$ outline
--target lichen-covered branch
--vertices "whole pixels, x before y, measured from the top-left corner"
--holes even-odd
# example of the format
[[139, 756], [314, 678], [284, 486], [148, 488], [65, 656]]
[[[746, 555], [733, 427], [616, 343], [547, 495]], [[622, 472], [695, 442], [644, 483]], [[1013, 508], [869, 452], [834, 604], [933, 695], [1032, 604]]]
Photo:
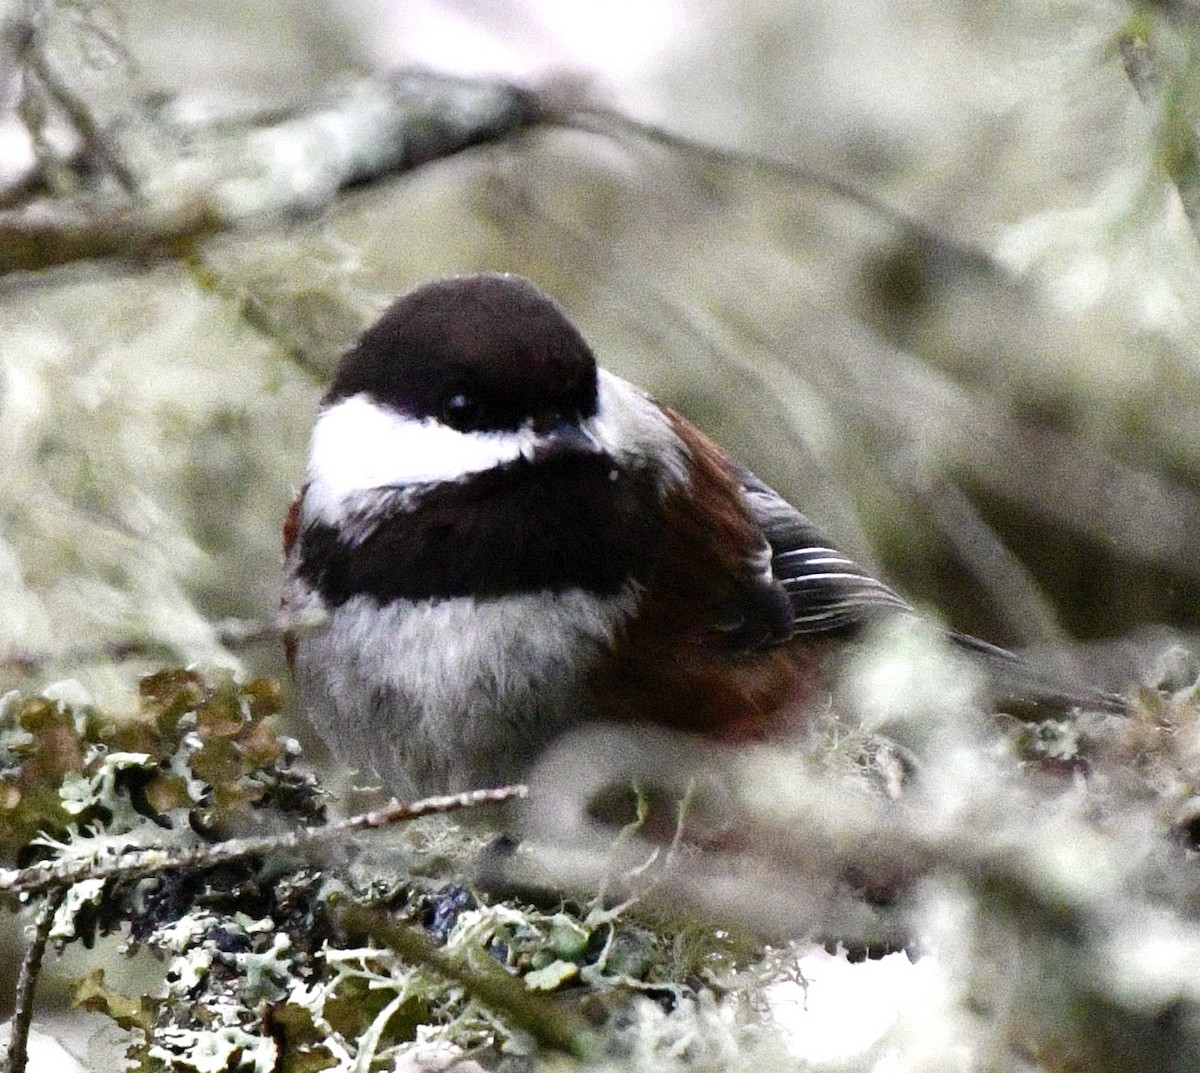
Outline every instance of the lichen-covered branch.
[[447, 980], [459, 984], [482, 1002], [506, 1017], [512, 1027], [529, 1034], [540, 1045], [583, 1059], [597, 1051], [598, 1039], [582, 1019], [564, 1008], [528, 991], [521, 979], [512, 977], [495, 964], [488, 967], [472, 966], [450, 956], [427, 936], [413, 927], [397, 924], [380, 913], [357, 906], [348, 906], [339, 915], [344, 926], [363, 933], [392, 950], [410, 963], [428, 967]]
[[34, 993], [55, 915], [66, 894], [65, 886], [48, 890], [37, 912], [31, 936], [20, 967], [12, 1017], [10, 1021], [10, 1037], [4, 1064], [4, 1073], [24, 1073], [28, 1057], [28, 1039], [34, 1011]]
[[370, 830], [400, 822], [437, 814], [443, 814], [503, 803], [526, 796], [528, 788], [519, 784], [427, 798], [416, 802], [397, 803], [329, 824], [265, 837], [236, 839], [179, 850], [149, 848], [113, 857], [91, 856], [61, 858], [20, 869], [0, 871], [0, 894], [36, 895], [86, 880], [138, 879], [180, 869], [205, 869], [247, 858], [296, 850], [315, 843], [336, 840], [352, 832]]
[[45, 16], [24, 26], [18, 56], [26, 69], [26, 98], [21, 113], [33, 127], [46, 109], [55, 109], [71, 125], [88, 160], [88, 175], [80, 174], [74, 195], [45, 197], [0, 213], [0, 273], [35, 269], [89, 257], [117, 255], [135, 257], [181, 253], [206, 234], [252, 221], [314, 213], [326, 207], [344, 187], [415, 167], [486, 141], [509, 137], [540, 118], [536, 93], [495, 80], [456, 78], [414, 70], [344, 80], [303, 108], [256, 122], [222, 123], [184, 134], [173, 126], [148, 90], [129, 91], [101, 115], [71, 86], [70, 70], [49, 55]]

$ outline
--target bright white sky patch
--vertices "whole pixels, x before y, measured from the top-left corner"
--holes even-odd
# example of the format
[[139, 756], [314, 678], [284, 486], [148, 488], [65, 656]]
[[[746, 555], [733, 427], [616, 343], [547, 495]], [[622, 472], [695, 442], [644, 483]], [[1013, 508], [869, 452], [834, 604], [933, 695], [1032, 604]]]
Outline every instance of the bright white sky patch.
[[468, 75], [491, 74], [525, 80], [551, 71], [602, 71], [608, 85], [616, 81], [636, 84], [640, 96], [652, 91], [669, 49], [692, 29], [688, 11], [675, 3], [646, 4], [644, 0], [609, 0], [603, 5], [557, 0], [506, 0], [501, 4], [464, 0], [408, 0], [384, 5], [386, 28], [367, 42], [381, 66], [389, 67], [437, 56], [437, 70]]
[[[905, 1016], [922, 1011], [939, 1010], [945, 1005], [946, 981], [942, 969], [933, 957], [923, 957], [913, 963], [905, 953], [895, 953], [880, 959], [851, 964], [844, 955], [831, 955], [820, 947], [813, 947], [797, 961], [808, 988], [788, 979], [767, 987], [766, 995], [774, 1019], [785, 1034], [789, 1050], [799, 1058], [817, 1065], [862, 1054], [879, 1042]], [[889, 1056], [885, 1054], [874, 1068], [882, 1073], [889, 1067]]]

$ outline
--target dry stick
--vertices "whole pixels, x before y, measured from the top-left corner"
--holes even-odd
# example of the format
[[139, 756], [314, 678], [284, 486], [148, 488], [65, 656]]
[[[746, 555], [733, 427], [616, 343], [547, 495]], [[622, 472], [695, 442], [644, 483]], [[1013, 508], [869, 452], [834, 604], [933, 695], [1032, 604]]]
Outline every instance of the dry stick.
[[452, 957], [416, 928], [393, 922], [382, 913], [359, 906], [347, 906], [339, 915], [340, 922], [348, 928], [364, 932], [411, 963], [427, 967], [446, 979], [458, 984], [486, 1006], [507, 1016], [514, 1026], [532, 1036], [539, 1045], [585, 1059], [595, 1054], [598, 1044], [595, 1036], [582, 1019], [559, 1004], [530, 993], [521, 980], [510, 975], [497, 965], [486, 970], [470, 966]]
[[333, 839], [352, 831], [368, 830], [411, 819], [500, 803], [528, 796], [528, 788], [521, 783], [510, 786], [432, 797], [409, 803], [397, 803], [324, 826], [307, 827], [281, 835], [235, 839], [179, 851], [156, 849], [143, 850], [113, 858], [70, 858], [44, 862], [22, 869], [0, 871], [0, 894], [35, 894], [68, 886], [86, 879], [141, 878], [180, 868], [207, 868], [242, 858], [294, 850], [307, 845]]
[[54, 917], [66, 894], [67, 886], [57, 886], [48, 891], [35, 920], [34, 933], [22, 962], [18, 979], [13, 1013], [10, 1023], [9, 1047], [5, 1064], [5, 1073], [24, 1073], [28, 1056], [28, 1040], [33, 1014], [33, 996]]
[[[24, 673], [33, 673], [49, 663], [76, 664], [97, 661], [118, 661], [161, 654], [170, 647], [166, 642], [140, 639], [129, 639], [73, 647], [50, 653], [36, 653], [18, 650], [0, 651], [0, 669], [11, 667]], [[323, 611], [305, 610], [298, 613], [282, 613], [258, 619], [226, 618], [211, 624], [215, 642], [226, 648], [236, 649], [267, 642], [276, 642], [288, 635], [297, 635], [320, 628], [328, 619]], [[0, 226], [0, 245], [3, 239], [3, 232]]]

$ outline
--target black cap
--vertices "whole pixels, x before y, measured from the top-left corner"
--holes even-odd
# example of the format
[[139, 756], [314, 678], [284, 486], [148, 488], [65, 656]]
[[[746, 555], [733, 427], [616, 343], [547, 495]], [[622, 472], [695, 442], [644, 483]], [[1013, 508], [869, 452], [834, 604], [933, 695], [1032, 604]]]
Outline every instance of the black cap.
[[590, 347], [559, 307], [530, 281], [515, 275], [489, 273], [445, 279], [422, 285], [400, 297], [362, 335], [343, 360], [326, 395], [325, 405], [364, 392], [378, 403], [415, 418], [436, 418], [461, 429], [510, 430], [530, 419], [577, 420], [595, 414], [597, 402], [596, 363]]

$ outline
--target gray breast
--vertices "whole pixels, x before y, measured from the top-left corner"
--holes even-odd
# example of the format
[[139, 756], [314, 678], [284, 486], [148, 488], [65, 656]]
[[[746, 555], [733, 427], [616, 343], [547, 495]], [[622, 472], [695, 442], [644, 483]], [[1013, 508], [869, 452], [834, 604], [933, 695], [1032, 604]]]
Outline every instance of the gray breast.
[[389, 791], [402, 798], [498, 785], [521, 778], [536, 755], [564, 730], [592, 717], [585, 680], [618, 628], [637, 606], [639, 593], [632, 587], [605, 599], [579, 590], [512, 595], [490, 599], [397, 600], [381, 607], [371, 597], [355, 596], [331, 612], [328, 624], [301, 637], [296, 648], [296, 673], [302, 709], [339, 760], [380, 776]]

